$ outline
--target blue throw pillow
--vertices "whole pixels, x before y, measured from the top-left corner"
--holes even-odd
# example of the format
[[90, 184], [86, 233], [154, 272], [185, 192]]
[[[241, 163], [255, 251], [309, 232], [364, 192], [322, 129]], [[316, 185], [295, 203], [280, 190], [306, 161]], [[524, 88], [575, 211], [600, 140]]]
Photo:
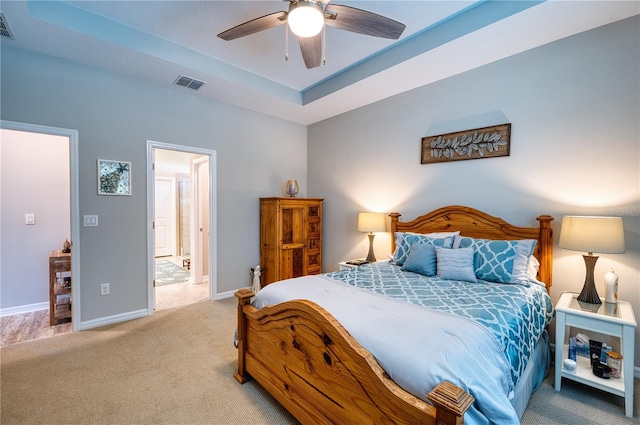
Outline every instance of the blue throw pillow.
[[453, 244], [453, 236], [443, 237], [445, 236], [427, 236], [422, 234], [410, 233], [404, 233], [396, 232], [395, 236], [396, 240], [396, 249], [394, 253], [394, 261], [398, 266], [402, 266], [408, 257], [411, 246], [416, 243], [430, 245], [439, 246], [447, 248], [451, 248]]
[[457, 249], [449, 249], [436, 247], [437, 269], [437, 276], [442, 279], [475, 282], [477, 281], [474, 271], [474, 251], [472, 247]]
[[478, 239], [466, 237], [457, 237], [454, 246], [460, 248], [471, 247], [475, 250], [474, 262], [475, 274], [478, 279], [499, 283], [509, 283], [527, 285], [529, 281], [528, 274], [529, 259], [533, 253], [537, 240], [500, 240]]
[[414, 243], [409, 250], [409, 255], [400, 270], [413, 272], [428, 276], [434, 276], [436, 273], [436, 258], [435, 245]]

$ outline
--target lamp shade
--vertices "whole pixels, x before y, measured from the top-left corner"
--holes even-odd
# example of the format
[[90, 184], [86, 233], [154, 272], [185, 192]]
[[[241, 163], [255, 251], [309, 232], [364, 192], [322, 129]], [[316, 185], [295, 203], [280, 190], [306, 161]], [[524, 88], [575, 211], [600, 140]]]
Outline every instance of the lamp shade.
[[382, 232], [386, 231], [386, 224], [385, 217], [384, 213], [375, 213], [368, 212], [364, 213], [359, 213], [358, 218], [358, 232]]
[[559, 247], [564, 249], [594, 253], [619, 254], [625, 252], [625, 246], [623, 222], [621, 217], [583, 216], [563, 216], [559, 241]]

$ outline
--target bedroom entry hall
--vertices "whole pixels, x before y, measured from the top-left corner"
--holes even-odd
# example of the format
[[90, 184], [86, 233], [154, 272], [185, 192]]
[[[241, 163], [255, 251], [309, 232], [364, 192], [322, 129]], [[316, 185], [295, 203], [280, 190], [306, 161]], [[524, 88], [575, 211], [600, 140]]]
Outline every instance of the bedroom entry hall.
[[0, 206], [0, 232], [1, 236], [0, 253], [0, 302], [0, 345], [4, 346], [67, 333], [77, 330], [80, 310], [78, 277], [79, 237], [77, 190], [77, 131], [66, 129], [9, 121], [0, 121]]
[[153, 201], [150, 205], [153, 211], [150, 215], [153, 238], [152, 253], [153, 268], [152, 297], [151, 305], [155, 311], [189, 304], [210, 298], [211, 290], [209, 282], [210, 263], [209, 259], [210, 233], [209, 211], [211, 207], [210, 184], [210, 156], [192, 152], [182, 151], [179, 146], [162, 146], [166, 148], [152, 147], [152, 179]]

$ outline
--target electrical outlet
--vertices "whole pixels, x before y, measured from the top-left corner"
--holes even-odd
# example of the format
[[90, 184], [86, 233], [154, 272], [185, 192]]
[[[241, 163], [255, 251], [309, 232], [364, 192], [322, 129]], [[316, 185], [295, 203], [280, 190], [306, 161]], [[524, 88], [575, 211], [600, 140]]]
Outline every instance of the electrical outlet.
[[100, 286], [100, 295], [109, 295], [110, 293], [110, 283], [102, 283]]

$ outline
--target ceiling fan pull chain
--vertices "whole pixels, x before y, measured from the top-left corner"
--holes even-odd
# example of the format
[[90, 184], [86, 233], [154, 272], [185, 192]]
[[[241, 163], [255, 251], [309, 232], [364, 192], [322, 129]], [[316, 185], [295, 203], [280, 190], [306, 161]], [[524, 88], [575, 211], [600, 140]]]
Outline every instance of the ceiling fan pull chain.
[[289, 37], [288, 24], [286, 24], [284, 25], [285, 29], [285, 61], [288, 61], [289, 56], [288, 51]]
[[321, 46], [322, 64], [326, 66], [326, 25], [324, 25], [322, 29], [322, 41]]

